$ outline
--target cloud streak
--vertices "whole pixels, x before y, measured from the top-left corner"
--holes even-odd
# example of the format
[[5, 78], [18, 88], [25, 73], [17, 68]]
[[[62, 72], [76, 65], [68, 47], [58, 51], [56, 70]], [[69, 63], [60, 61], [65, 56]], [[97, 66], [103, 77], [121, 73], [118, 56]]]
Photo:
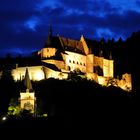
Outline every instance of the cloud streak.
[[[85, 37], [93, 39], [97, 38], [98, 39], [103, 37], [107, 39], [112, 38], [118, 39], [120, 36], [126, 38], [130, 36], [132, 32], [140, 30], [140, 2], [137, 0], [133, 1], [127, 0], [122, 1], [120, 0], [75, 0], [77, 1], [70, 0], [64, 1], [66, 0], [53, 0], [49, 1], [43, 0], [12, 0], [14, 1], [8, 0], [0, 0], [1, 3], [0, 8], [0, 42], [1, 48], [0, 46], [1, 55], [9, 52], [6, 51], [12, 52], [13, 49], [15, 53], [17, 47], [17, 53], [21, 52], [18, 50], [37, 50], [43, 47], [45, 39], [46, 39], [50, 22], [52, 22], [53, 30], [54, 34], [60, 34], [60, 35], [72, 38], [79, 38], [82, 33]], [[21, 51], [24, 55], [24, 52], [27, 53], [27, 51]], [[5, 48], [10, 48], [6, 50]]]

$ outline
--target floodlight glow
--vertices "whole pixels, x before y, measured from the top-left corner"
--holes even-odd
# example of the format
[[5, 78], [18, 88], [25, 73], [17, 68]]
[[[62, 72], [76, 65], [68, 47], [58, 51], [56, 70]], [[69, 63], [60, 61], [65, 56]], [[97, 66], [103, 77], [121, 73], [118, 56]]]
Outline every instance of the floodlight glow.
[[5, 117], [3, 117], [2, 120], [4, 121], [8, 118]]

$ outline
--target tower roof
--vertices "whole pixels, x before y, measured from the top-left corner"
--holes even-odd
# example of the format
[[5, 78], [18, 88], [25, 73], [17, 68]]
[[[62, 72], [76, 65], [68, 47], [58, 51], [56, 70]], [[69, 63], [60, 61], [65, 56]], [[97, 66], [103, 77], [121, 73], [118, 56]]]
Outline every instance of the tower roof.
[[25, 76], [24, 83], [25, 87], [27, 88], [25, 89], [30, 91], [33, 90], [31, 81], [29, 75], [28, 68], [26, 68]]

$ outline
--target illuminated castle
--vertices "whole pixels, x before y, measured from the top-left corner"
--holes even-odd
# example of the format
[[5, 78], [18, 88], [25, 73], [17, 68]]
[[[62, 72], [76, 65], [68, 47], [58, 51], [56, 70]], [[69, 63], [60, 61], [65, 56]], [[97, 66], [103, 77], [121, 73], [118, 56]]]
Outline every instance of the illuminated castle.
[[[132, 90], [131, 75], [126, 73], [122, 75], [122, 79], [121, 80], [117, 79], [114, 78], [114, 60], [112, 59], [111, 52], [108, 57], [109, 58], [105, 58], [104, 59], [102, 50], [101, 49], [98, 56], [94, 52], [94, 47], [95, 47], [93, 43], [86, 39], [85, 39], [83, 35], [81, 36], [80, 40], [75, 40], [59, 36], [54, 36], [53, 37], [51, 28], [50, 28], [47, 41], [46, 42], [43, 48], [39, 51], [38, 50], [38, 55], [40, 55], [42, 65], [38, 66], [34, 66], [28, 67], [30, 78], [32, 80], [39, 80], [51, 78], [63, 79], [67, 79], [69, 74], [72, 72], [79, 73], [83, 73], [84, 77], [88, 79], [93, 80], [100, 84], [104, 86], [107, 86], [112, 85], [117, 86], [125, 90]], [[18, 67], [12, 71], [13, 76], [16, 81], [21, 80], [25, 77], [25, 73], [26, 67]]]

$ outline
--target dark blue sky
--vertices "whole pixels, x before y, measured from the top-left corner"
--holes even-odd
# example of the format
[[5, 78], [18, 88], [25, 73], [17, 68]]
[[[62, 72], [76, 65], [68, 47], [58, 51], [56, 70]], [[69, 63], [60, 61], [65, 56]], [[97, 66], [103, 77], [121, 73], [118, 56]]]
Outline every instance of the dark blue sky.
[[140, 30], [140, 0], [0, 0], [0, 56], [3, 56], [8, 53], [21, 54], [21, 55], [28, 54], [41, 48], [42, 48], [46, 39], [48, 34], [48, 30], [50, 22], [52, 23], [53, 31], [54, 35], [58, 35], [62, 36], [79, 39], [81, 35], [84, 35], [85, 37], [93, 39], [105, 37], [107, 39], [115, 38], [116, 40], [121, 36], [124, 40], [128, 37], [134, 32]]

